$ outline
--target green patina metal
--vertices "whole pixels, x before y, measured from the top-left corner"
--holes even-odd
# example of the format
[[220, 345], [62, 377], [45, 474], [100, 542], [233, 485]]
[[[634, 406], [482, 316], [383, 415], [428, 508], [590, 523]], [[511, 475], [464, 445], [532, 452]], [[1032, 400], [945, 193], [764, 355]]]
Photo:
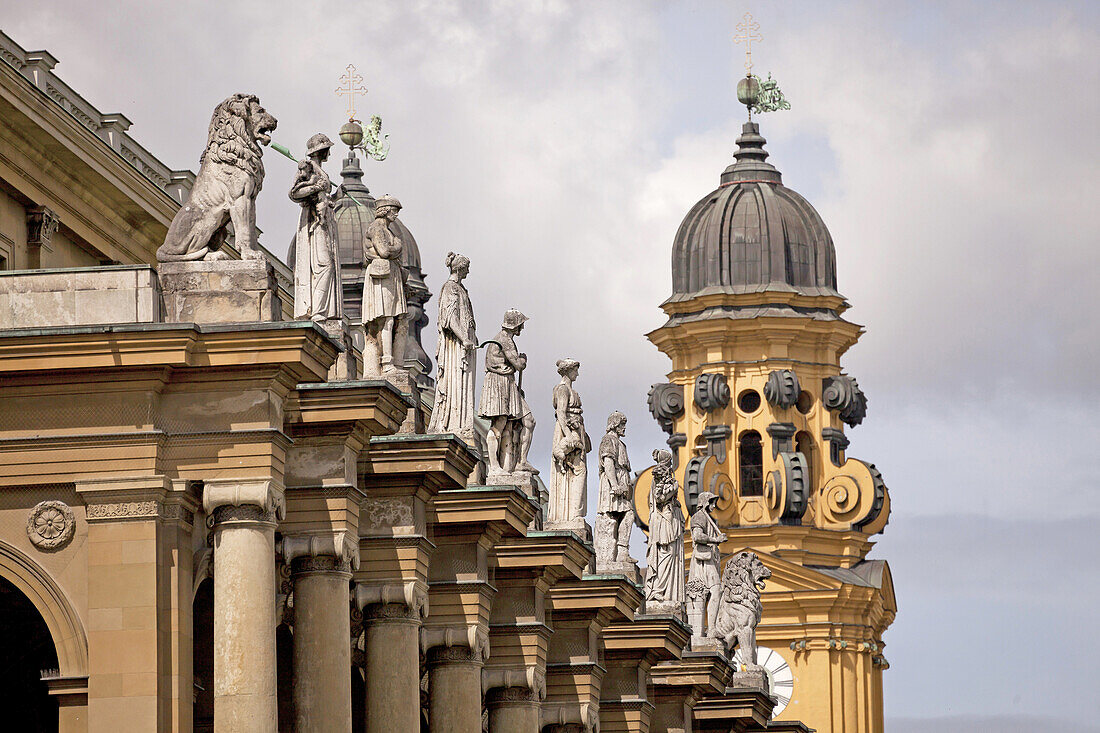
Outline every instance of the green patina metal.
[[372, 115], [369, 124], [364, 131], [364, 139], [361, 146], [365, 154], [378, 161], [383, 161], [387, 157], [389, 150], [388, 134], [381, 134], [382, 120], [380, 116], [376, 115]]
[[293, 155], [288, 148], [276, 142], [273, 141], [269, 143], [269, 147], [279, 153], [285, 156], [295, 162], [299, 162]]
[[755, 75], [749, 75], [758, 83], [758, 88], [751, 103], [745, 102], [751, 113], [763, 113], [790, 109], [790, 105], [779, 88], [778, 83], [769, 73], [767, 79], [763, 80]]

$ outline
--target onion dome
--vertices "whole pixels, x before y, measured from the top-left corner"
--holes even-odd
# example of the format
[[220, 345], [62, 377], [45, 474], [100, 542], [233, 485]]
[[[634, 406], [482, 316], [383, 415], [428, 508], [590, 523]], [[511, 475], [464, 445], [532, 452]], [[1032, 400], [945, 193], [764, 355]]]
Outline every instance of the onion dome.
[[714, 293], [740, 294], [773, 291], [813, 296], [840, 296], [836, 289], [835, 249], [830, 234], [817, 211], [799, 194], [783, 185], [780, 172], [769, 163], [757, 122], [744, 124], [734, 162], [722, 173], [719, 187], [700, 200], [688, 213], [675, 236], [672, 258], [673, 294], [668, 303], [679, 302]]

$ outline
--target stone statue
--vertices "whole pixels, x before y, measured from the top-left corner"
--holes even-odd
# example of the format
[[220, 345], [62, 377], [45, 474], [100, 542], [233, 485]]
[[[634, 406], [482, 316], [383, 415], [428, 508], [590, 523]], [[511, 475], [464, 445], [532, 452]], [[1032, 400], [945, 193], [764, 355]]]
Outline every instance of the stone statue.
[[375, 201], [375, 219], [368, 227], [363, 243], [365, 270], [362, 316], [367, 329], [367, 344], [364, 355], [364, 372], [369, 375], [393, 373], [401, 362], [394, 354], [394, 334], [397, 321], [404, 318], [407, 312], [403, 267], [401, 263], [403, 248], [402, 240], [391, 232], [388, 225], [396, 220], [402, 204], [395, 198], [386, 194]]
[[340, 317], [343, 311], [339, 261], [331, 195], [331, 181], [321, 166], [328, 158], [333, 142], [325, 135], [319, 132], [307, 141], [308, 158], [299, 164], [296, 178], [289, 192], [290, 199], [300, 204], [302, 209], [294, 245], [294, 319], [309, 318], [316, 321]]
[[209, 127], [207, 145], [200, 159], [200, 169], [187, 201], [175, 214], [165, 240], [156, 252], [157, 262], [224, 259], [229, 257], [218, 249], [224, 240], [226, 223], [232, 222], [235, 243], [243, 259], [261, 259], [262, 255], [257, 248], [255, 201], [262, 185], [264, 174], [260, 144], [267, 145], [271, 140], [269, 133], [277, 127], [277, 120], [263, 109], [255, 95], [235, 94], [216, 106]]
[[513, 338], [521, 332], [528, 318], [516, 309], [509, 309], [504, 316], [501, 330], [494, 339], [488, 342], [485, 355], [485, 375], [478, 414], [491, 422], [486, 438], [490, 480], [493, 474], [510, 473], [517, 470], [538, 473], [527, 461], [535, 422], [521, 389], [522, 373], [527, 364], [527, 355], [517, 351]]
[[647, 612], [682, 614], [685, 598], [684, 546], [683, 536], [685, 527], [684, 517], [678, 498], [679, 485], [673, 474], [671, 451], [666, 450], [654, 450], [653, 455], [656, 462], [649, 499], [650, 516], [645, 587], [646, 606]]
[[599, 487], [595, 542], [597, 570], [611, 569], [615, 566], [633, 566], [634, 562], [629, 553], [629, 537], [634, 520], [633, 501], [633, 488], [630, 463], [624, 439], [626, 431], [627, 418], [622, 412], [614, 411], [608, 416], [605, 434], [601, 440], [598, 452], [598, 469]]
[[720, 601], [715, 622], [708, 633], [712, 637], [724, 640], [728, 648], [732, 650], [735, 640], [737, 644], [736, 660], [747, 670], [759, 669], [756, 660], [756, 643], [755, 630], [762, 616], [761, 591], [772, 574], [755, 553], [743, 550], [727, 561], [721, 580]]
[[[705, 637], [705, 629], [714, 629], [719, 600], [720, 572], [720, 554], [719, 545], [728, 538], [720, 531], [717, 524], [710, 514], [718, 498], [715, 494], [704, 490], [698, 497], [698, 510], [689, 518], [693, 547], [689, 568], [687, 590], [690, 604], [689, 623], [693, 626], [693, 637]], [[704, 609], [706, 622], [704, 627]]]
[[470, 259], [460, 254], [448, 253], [445, 262], [451, 273], [440, 292], [439, 301], [437, 358], [438, 372], [435, 401], [427, 433], [453, 433], [471, 443], [474, 439], [473, 421], [474, 415], [474, 376], [477, 346], [476, 327], [470, 297], [462, 282], [469, 273]]
[[552, 444], [552, 471], [549, 484], [548, 528], [583, 529], [587, 505], [587, 453], [591, 452], [591, 443], [584, 429], [581, 400], [573, 385], [579, 373], [580, 363], [576, 359], [566, 358], [557, 361], [556, 365], [561, 381], [553, 389], [552, 398], [555, 415], [555, 423]]

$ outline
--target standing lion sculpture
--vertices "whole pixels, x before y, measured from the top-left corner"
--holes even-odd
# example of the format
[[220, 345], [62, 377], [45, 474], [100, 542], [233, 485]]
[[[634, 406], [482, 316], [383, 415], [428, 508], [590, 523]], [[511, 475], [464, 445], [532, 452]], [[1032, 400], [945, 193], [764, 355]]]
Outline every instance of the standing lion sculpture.
[[724, 640], [728, 649], [732, 649], [736, 640], [737, 646], [737, 660], [747, 669], [757, 668], [756, 627], [762, 616], [761, 592], [772, 573], [754, 552], [742, 551], [727, 561], [721, 580], [720, 597], [716, 620], [709, 636]]
[[176, 213], [163, 244], [156, 252], [158, 262], [222, 259], [228, 257], [218, 249], [224, 240], [226, 223], [232, 222], [235, 242], [244, 259], [257, 259], [263, 256], [256, 247], [255, 202], [264, 178], [261, 144], [266, 145], [271, 141], [269, 133], [277, 127], [277, 120], [264, 109], [255, 95], [233, 94], [215, 108], [209, 127], [207, 145], [200, 159], [200, 168], [188, 200]]

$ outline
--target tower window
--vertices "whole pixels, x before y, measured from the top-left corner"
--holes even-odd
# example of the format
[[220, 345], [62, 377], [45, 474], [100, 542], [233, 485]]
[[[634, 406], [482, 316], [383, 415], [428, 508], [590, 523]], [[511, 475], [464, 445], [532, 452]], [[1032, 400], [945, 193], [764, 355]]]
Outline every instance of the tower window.
[[807, 469], [806, 484], [807, 488], [812, 491], [815, 487], [813, 478], [814, 462], [815, 457], [814, 452], [814, 442], [810, 434], [804, 431], [799, 431], [795, 437], [795, 451], [801, 453], [805, 456]]
[[748, 430], [741, 435], [739, 441], [739, 460], [740, 492], [743, 497], [763, 495], [763, 453], [761, 437], [756, 430]]
[[796, 409], [802, 414], [807, 414], [812, 410], [814, 402], [813, 395], [803, 388], [800, 393], [796, 403]]
[[748, 389], [741, 392], [738, 397], [738, 405], [742, 412], [749, 414], [755, 413], [760, 406], [761, 402], [760, 393], [752, 389]]

